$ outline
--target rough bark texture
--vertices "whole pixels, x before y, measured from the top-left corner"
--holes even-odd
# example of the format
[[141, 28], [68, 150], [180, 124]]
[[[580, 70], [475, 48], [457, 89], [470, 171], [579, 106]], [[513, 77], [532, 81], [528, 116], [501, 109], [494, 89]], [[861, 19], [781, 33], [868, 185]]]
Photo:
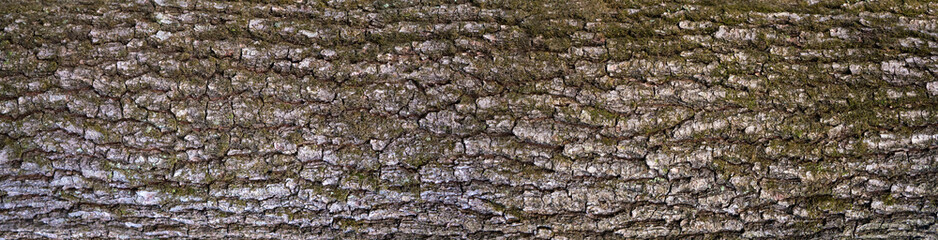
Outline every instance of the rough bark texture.
[[0, 238], [552, 238], [936, 238], [938, 205], [938, 4], [912, 1], [755, 2], [689, 1], [684, 2], [569, 0], [329, 1], [230, 2], [153, 0], [103, 2], [76, 0], [0, 3]]

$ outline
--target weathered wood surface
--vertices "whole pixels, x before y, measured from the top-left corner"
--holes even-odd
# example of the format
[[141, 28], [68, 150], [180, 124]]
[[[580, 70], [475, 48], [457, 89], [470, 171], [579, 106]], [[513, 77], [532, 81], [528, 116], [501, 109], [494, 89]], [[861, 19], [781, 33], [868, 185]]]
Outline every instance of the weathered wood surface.
[[0, 0], [0, 239], [176, 238], [558, 238], [936, 238], [938, 205], [938, 4], [915, 1], [621, 1], [578, 0], [538, 1], [327, 1], [228, 2], [203, 0], [105, 1], [66, 0], [37, 2]]

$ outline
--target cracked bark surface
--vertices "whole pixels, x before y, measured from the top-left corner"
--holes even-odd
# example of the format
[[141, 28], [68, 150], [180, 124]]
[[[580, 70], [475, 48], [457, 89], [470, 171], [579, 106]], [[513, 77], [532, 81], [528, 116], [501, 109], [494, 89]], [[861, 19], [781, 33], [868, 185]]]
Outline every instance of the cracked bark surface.
[[259, 239], [372, 238], [914, 238], [935, 239], [938, 232], [938, 128], [938, 3], [912, 1], [815, 1], [809, 4], [784, 1], [566, 1], [242, 1], [4, 1], [0, 2], [0, 239], [180, 238], [254, 238]]

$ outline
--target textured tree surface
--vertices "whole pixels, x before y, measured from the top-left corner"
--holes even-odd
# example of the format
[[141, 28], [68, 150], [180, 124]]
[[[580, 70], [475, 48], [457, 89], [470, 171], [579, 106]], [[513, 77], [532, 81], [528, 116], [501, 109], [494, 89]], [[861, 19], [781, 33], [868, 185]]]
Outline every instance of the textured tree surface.
[[907, 1], [686, 1], [682, 2], [573, 0], [318, 1], [230, 2], [203, 0], [72, 1], [0, 1], [0, 239], [183, 238], [253, 238], [276, 239], [339, 238], [572, 238], [937, 238], [938, 223], [938, 3]]

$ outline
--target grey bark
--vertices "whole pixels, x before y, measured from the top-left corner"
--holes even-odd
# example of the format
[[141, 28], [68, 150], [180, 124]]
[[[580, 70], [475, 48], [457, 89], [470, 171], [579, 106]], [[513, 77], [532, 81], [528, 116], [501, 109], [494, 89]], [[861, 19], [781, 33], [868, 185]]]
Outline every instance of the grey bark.
[[312, 239], [353, 238], [554, 238], [558, 239], [653, 238], [898, 238], [935, 239], [938, 232], [938, 128], [938, 3], [911, 1], [746, 1], [464, 1], [142, 1], [6, 1], [0, 2], [0, 239], [189, 238]]

